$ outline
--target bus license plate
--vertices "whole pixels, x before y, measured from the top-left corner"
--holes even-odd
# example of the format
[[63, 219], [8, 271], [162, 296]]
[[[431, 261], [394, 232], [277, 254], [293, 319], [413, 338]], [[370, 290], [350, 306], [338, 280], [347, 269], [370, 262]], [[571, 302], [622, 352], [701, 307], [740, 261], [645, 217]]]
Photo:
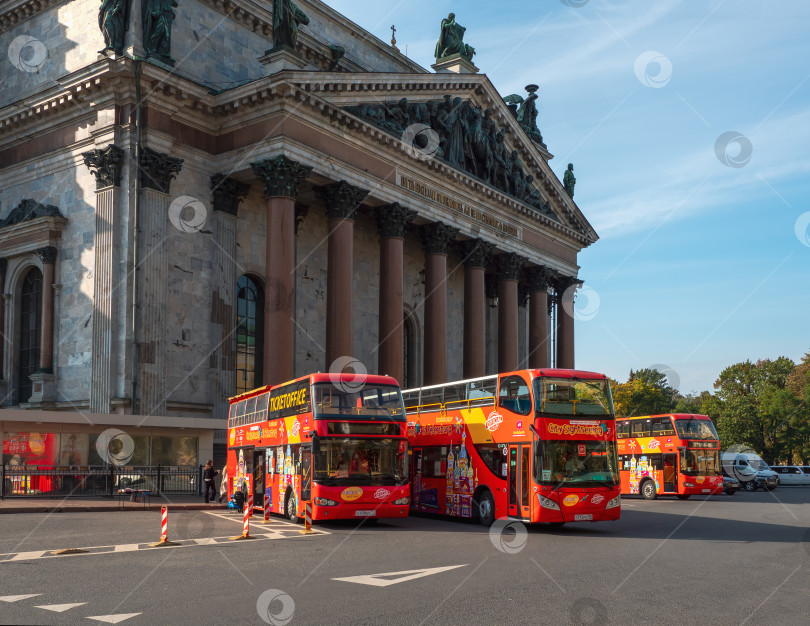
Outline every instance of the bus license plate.
[[712, 491], [709, 489], [703, 489], [702, 492], [705, 493], [709, 493]]
[[577, 514], [573, 517], [575, 521], [592, 521], [593, 519], [593, 515], [591, 514]]
[[355, 516], [371, 517], [375, 515], [375, 511], [373, 510], [358, 510], [355, 512]]

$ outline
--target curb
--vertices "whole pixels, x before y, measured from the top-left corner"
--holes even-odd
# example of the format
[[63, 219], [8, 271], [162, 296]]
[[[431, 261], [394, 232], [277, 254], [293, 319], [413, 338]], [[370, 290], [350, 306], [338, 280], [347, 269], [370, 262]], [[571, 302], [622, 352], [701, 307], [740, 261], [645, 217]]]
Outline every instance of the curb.
[[208, 510], [225, 510], [227, 507], [223, 505], [212, 506], [203, 504], [170, 504], [150, 503], [149, 507], [139, 506], [128, 506], [120, 509], [115, 506], [96, 506], [92, 505], [84, 506], [59, 506], [37, 505], [21, 507], [0, 507], [0, 515], [5, 514], [36, 513], [47, 513], [58, 512], [62, 513], [77, 512], [116, 512], [120, 511], [133, 512], [160, 512], [161, 506], [166, 506], [168, 510], [181, 511]]

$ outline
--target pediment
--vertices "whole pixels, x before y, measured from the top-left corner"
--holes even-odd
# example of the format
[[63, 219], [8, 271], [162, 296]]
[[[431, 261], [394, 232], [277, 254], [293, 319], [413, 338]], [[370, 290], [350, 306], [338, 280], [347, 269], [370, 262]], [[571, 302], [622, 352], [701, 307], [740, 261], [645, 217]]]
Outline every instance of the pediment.
[[407, 78], [402, 75], [385, 75], [386, 83], [380, 84], [381, 75], [371, 75], [364, 90], [362, 77], [354, 74], [350, 91], [334, 78], [315, 88], [311, 80], [300, 87], [319, 92], [318, 96], [332, 103], [353, 116], [401, 140], [405, 152], [417, 161], [436, 159], [471, 176], [529, 207], [529, 212], [541, 215], [577, 232], [589, 245], [599, 238], [549, 166], [547, 161], [552, 158], [538, 132], [534, 134], [518, 119], [518, 103], [505, 101], [494, 89], [486, 76], [470, 75], [448, 78], [443, 75], [423, 75]]

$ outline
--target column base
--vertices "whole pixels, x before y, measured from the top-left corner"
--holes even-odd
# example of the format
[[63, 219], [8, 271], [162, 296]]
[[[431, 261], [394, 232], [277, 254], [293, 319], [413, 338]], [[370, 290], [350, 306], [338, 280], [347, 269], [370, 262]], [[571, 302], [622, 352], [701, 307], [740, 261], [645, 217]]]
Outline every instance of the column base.
[[29, 377], [33, 384], [33, 391], [31, 396], [26, 402], [30, 404], [50, 403], [56, 401], [56, 377], [53, 373], [43, 372], [36, 372]]

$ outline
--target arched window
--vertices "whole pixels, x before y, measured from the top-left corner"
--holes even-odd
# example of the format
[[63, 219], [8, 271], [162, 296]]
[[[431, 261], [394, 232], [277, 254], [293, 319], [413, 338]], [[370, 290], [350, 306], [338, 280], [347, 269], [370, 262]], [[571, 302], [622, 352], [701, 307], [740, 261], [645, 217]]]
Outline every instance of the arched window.
[[31, 268], [23, 278], [20, 301], [20, 325], [18, 394], [17, 403], [27, 402], [32, 394], [32, 382], [29, 377], [38, 370], [40, 363], [40, 350], [42, 315], [42, 272], [37, 268]]
[[264, 296], [262, 288], [256, 280], [246, 275], [239, 278], [237, 285], [237, 300], [236, 313], [237, 317], [236, 346], [236, 394], [252, 390], [262, 385], [263, 341], [264, 307]]

